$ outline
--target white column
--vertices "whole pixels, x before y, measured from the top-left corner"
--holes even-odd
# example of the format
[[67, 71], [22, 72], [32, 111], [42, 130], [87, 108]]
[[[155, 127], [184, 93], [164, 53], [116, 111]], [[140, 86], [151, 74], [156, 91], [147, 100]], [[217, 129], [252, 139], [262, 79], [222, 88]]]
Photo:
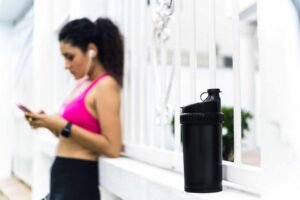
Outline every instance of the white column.
[[11, 31], [13, 27], [9, 24], [5, 24], [1, 23], [0, 26], [0, 74], [0, 90], [2, 94], [0, 102], [0, 139], [0, 178], [8, 177], [11, 173], [12, 153], [12, 132], [11, 128], [8, 123], [9, 123], [12, 116], [8, 114], [11, 112], [11, 96], [12, 88], [10, 88], [13, 84], [10, 71], [11, 69], [10, 65], [9, 65], [11, 45], [10, 37], [11, 35]]
[[46, 108], [51, 108], [52, 102], [51, 94], [53, 82], [53, 67], [54, 61], [53, 62], [54, 52], [54, 44], [57, 40], [56, 34], [54, 34], [52, 10], [54, 3], [41, 0], [36, 0], [34, 3], [34, 15], [39, 17], [34, 17], [34, 28], [33, 51], [33, 73], [34, 81], [33, 79], [34, 87], [33, 87], [35, 94], [34, 98], [35, 104], [35, 109]]
[[259, 120], [262, 124], [262, 150], [263, 188], [263, 199], [267, 200], [288, 199], [299, 199], [300, 194], [298, 190], [300, 186], [300, 175], [299, 171], [300, 161], [300, 152], [299, 148], [300, 144], [299, 133], [299, 124], [300, 96], [298, 91], [300, 90], [300, 83], [299, 79], [300, 75], [300, 62], [299, 55], [300, 51], [299, 38], [299, 22], [295, 10], [292, 6], [292, 1], [266, 0], [264, 1], [257, 1], [258, 30], [259, 46], [259, 59], [261, 78], [261, 94], [262, 108]]
[[[54, 1], [34, 0], [34, 16], [39, 16], [34, 18], [33, 57], [33, 86], [34, 94], [32, 98], [34, 102], [34, 106], [33, 110], [42, 109], [48, 110], [53, 107], [54, 102], [52, 98], [54, 94], [54, 76], [55, 74], [53, 68], [59, 66], [55, 66], [55, 51], [60, 51], [55, 48], [54, 42], [57, 42], [57, 37], [54, 32], [54, 19], [53, 15]], [[49, 170], [50, 165], [45, 163], [45, 159], [40, 159], [41, 154], [39, 146], [44, 138], [46, 137], [46, 141], [50, 142], [52, 137], [45, 129], [39, 129], [34, 131], [36, 135], [35, 140], [35, 145], [33, 169], [33, 182], [32, 186], [33, 192], [33, 199], [36, 200], [40, 199], [46, 194], [49, 189], [49, 179], [44, 177], [49, 177], [49, 174], [43, 174], [50, 171]], [[54, 158], [50, 158], [51, 161]], [[48, 146], [44, 144], [44, 146]]]

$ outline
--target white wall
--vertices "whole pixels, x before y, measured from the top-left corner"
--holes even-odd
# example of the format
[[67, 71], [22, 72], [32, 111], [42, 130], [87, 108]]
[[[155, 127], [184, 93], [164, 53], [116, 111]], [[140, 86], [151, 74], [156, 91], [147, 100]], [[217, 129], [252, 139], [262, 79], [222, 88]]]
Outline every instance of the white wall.
[[258, 1], [258, 28], [259, 38], [261, 77], [262, 84], [261, 93], [262, 108], [261, 113], [261, 120], [263, 133], [262, 146], [262, 164], [264, 175], [264, 199], [299, 199], [300, 195], [297, 188], [300, 187], [299, 161], [300, 159], [299, 140], [299, 125], [300, 97], [299, 91], [300, 89], [300, 59], [299, 22], [295, 10], [290, 1], [278, 0], [266, 0], [264, 1]]

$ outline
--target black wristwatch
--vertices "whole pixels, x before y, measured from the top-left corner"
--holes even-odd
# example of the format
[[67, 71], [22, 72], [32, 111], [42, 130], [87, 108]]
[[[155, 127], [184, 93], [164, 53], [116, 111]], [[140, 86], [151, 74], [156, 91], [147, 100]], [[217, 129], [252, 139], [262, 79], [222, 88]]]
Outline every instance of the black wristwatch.
[[61, 135], [67, 138], [70, 137], [71, 133], [71, 129], [72, 123], [70, 122], [68, 122], [61, 132]]

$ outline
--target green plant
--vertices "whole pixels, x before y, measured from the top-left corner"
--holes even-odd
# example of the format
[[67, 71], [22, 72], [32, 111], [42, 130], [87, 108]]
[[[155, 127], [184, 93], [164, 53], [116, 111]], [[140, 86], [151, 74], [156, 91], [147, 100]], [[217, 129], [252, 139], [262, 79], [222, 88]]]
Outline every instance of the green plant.
[[[224, 112], [223, 134], [223, 158], [224, 160], [233, 161], [234, 143], [234, 136], [233, 132], [234, 128], [233, 119], [233, 107], [222, 107], [221, 111], [222, 111], [223, 114]], [[242, 110], [241, 115], [242, 124], [241, 125], [241, 131], [242, 137], [243, 139], [246, 130], [249, 130], [249, 127], [248, 120], [253, 118], [252, 114], [248, 111]]]
[[[233, 115], [233, 107], [223, 107], [222, 106], [221, 111], [224, 115], [223, 131], [222, 129], [223, 134], [222, 138], [223, 142], [223, 148], [222, 152], [223, 156], [223, 159], [229, 161], [233, 161], [234, 143], [234, 137], [233, 130], [234, 132]], [[247, 111], [243, 110], [242, 111], [241, 115], [242, 121], [241, 129], [242, 138], [244, 137], [245, 133], [245, 131], [249, 130], [249, 119], [252, 119], [253, 117], [251, 113]], [[173, 135], [174, 133], [174, 127], [175, 125], [174, 120], [174, 115], [171, 122], [172, 130]], [[181, 140], [182, 142], [182, 137]]]

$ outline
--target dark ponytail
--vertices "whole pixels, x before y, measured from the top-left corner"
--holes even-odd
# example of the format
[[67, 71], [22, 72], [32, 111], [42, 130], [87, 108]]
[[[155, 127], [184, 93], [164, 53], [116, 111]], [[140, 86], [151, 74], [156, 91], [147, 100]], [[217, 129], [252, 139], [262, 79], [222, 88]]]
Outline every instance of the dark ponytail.
[[88, 44], [92, 42], [96, 45], [99, 51], [98, 54], [98, 59], [103, 65], [105, 69], [118, 83], [121, 87], [123, 84], [123, 79], [124, 57], [124, 50], [123, 37], [120, 32], [118, 28], [110, 19], [106, 18], [98, 18], [93, 24], [88, 18], [83, 18], [70, 21], [62, 28], [59, 34], [59, 41], [62, 41], [70, 43], [74, 46], [79, 47], [83, 52], [87, 51]]
[[99, 58], [108, 73], [109, 73], [116, 79], [118, 83], [122, 86], [124, 62], [124, 49], [123, 38], [117, 26], [110, 20], [106, 18], [98, 18], [95, 23], [94, 41], [96, 45], [100, 50], [99, 54]]

